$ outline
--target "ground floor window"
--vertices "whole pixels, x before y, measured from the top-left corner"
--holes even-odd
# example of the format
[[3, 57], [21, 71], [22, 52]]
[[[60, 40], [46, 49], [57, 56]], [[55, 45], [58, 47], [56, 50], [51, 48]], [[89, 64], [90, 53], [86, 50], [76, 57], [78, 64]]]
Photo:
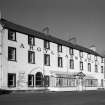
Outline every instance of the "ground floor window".
[[16, 87], [16, 74], [14, 73], [8, 73], [8, 87]]
[[41, 72], [37, 72], [36, 75], [36, 87], [42, 87], [43, 85], [43, 76]]
[[61, 78], [56, 78], [56, 86], [59, 87], [75, 87], [76, 85], [76, 79], [72, 78], [67, 78], [59, 77]]
[[97, 79], [86, 79], [85, 82], [85, 86], [88, 87], [97, 87], [98, 81]]
[[49, 76], [45, 75], [44, 78], [44, 86], [47, 87], [49, 86]]
[[104, 87], [104, 81], [105, 80], [101, 79], [101, 87]]
[[28, 76], [28, 86], [30, 87], [34, 87], [34, 75], [30, 74]]

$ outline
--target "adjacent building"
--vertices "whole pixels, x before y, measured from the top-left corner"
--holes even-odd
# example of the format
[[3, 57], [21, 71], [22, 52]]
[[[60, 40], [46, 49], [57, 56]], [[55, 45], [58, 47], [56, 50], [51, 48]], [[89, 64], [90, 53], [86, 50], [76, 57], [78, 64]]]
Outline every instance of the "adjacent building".
[[104, 69], [104, 60], [103, 56], [99, 54], [94, 50], [94, 46], [90, 49], [84, 47], [77, 44], [70, 43], [70, 42], [59, 39], [50, 35], [46, 35], [45, 33], [39, 32], [11, 22], [1, 18], [0, 23], [0, 89], [13, 90], [30, 90], [47, 89], [50, 91], [69, 91], [96, 90], [100, 88], [104, 89], [105, 88]]

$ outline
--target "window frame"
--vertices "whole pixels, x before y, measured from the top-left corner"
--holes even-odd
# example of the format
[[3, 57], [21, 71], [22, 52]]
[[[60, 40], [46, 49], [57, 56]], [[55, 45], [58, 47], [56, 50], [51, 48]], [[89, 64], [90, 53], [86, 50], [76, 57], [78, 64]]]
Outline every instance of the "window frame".
[[44, 48], [46, 49], [50, 49], [50, 42], [46, 40], [44, 40]]
[[[8, 61], [16, 61], [16, 49], [17, 48], [13, 47], [8, 46], [8, 57]], [[12, 53], [14, 50], [14, 54], [13, 55], [11, 54], [10, 56], [10, 53], [9, 51], [12, 50]], [[13, 58], [11, 58], [9, 57], [11, 56]]]
[[83, 58], [83, 52], [81, 51], [79, 51], [80, 58]]
[[88, 63], [88, 71], [91, 72], [91, 63]]
[[50, 55], [48, 54], [44, 54], [44, 65], [46, 66], [50, 66]]
[[98, 66], [99, 65], [95, 64], [95, 72], [98, 73]]
[[[35, 46], [35, 37], [34, 36], [28, 35], [28, 45], [32, 45]], [[32, 41], [31, 42], [31, 40], [32, 40]], [[33, 43], [32, 44], [32, 42], [33, 42]]]
[[101, 73], [104, 73], [104, 66], [101, 66]]
[[[8, 73], [8, 87], [11, 88], [17, 87], [16, 86], [16, 74], [14, 73]], [[14, 76], [12, 77], [13, 79], [14, 80], [9, 80], [10, 77], [9, 76]], [[13, 83], [12, 84], [14, 85], [10, 85], [9, 81], [10, 83], [12, 81]]]
[[80, 70], [83, 70], [83, 63], [84, 62], [80, 61]]
[[70, 69], [74, 69], [74, 60], [72, 59], [70, 59]]
[[88, 59], [91, 60], [91, 54], [88, 53], [87, 56]]
[[[33, 64], [35, 64], [35, 52], [33, 51], [28, 51], [28, 63]], [[29, 60], [32, 58], [29, 57], [33, 56], [32, 59], [33, 60]], [[31, 55], [32, 54], [34, 55]]]
[[69, 48], [69, 51], [70, 55], [74, 55], [74, 49], [73, 48]]
[[[15, 41], [16, 41], [16, 31], [12, 30], [13, 29], [8, 29], [8, 40]], [[14, 33], [14, 36], [11, 36], [15, 38], [11, 38], [10, 34], [11, 35], [12, 34], [13, 35]]]
[[[34, 75], [32, 74], [28, 74], [28, 83], [28, 87], [34, 87]], [[29, 83], [29, 82], [31, 82], [31, 86]], [[31, 78], [29, 81], [30, 76]]]
[[[37, 72], [35, 76], [35, 86], [38, 87], [43, 87], [45, 85], [43, 84], [44, 82], [43, 74], [41, 72]], [[41, 75], [38, 75], [39, 74]]]
[[95, 61], [97, 61], [97, 56], [94, 56]]
[[104, 59], [105, 58], [101, 57], [101, 63], [104, 63]]
[[62, 61], [63, 58], [62, 57], [58, 57], [58, 67], [63, 67], [63, 59]]
[[62, 45], [60, 44], [58, 44], [58, 52], [62, 52]]

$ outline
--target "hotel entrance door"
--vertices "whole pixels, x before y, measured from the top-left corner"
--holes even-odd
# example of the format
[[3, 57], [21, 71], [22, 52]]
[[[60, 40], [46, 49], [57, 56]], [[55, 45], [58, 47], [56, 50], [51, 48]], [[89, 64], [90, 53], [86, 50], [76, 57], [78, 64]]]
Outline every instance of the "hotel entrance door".
[[76, 83], [77, 89], [78, 91], [82, 91], [85, 90], [84, 81], [85, 74], [81, 72], [79, 72], [76, 76], [75, 74], [76, 79]]
[[78, 78], [76, 80], [77, 87], [77, 91], [81, 91], [85, 90], [84, 81], [84, 79]]

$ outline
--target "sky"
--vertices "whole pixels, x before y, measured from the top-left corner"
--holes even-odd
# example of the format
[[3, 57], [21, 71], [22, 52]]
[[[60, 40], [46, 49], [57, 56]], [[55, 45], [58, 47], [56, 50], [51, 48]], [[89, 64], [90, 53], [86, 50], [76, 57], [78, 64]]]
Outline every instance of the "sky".
[[42, 31], [44, 27], [49, 27], [50, 31], [50, 34], [57, 37], [67, 41], [70, 38], [75, 37], [77, 38], [77, 42], [78, 44], [83, 46], [89, 48], [89, 46], [94, 45], [96, 46], [97, 52], [101, 53], [101, 52], [105, 51], [105, 0], [0, 0], [0, 8], [2, 16], [3, 17], [8, 20], [13, 22], [27, 27], [35, 30]]

